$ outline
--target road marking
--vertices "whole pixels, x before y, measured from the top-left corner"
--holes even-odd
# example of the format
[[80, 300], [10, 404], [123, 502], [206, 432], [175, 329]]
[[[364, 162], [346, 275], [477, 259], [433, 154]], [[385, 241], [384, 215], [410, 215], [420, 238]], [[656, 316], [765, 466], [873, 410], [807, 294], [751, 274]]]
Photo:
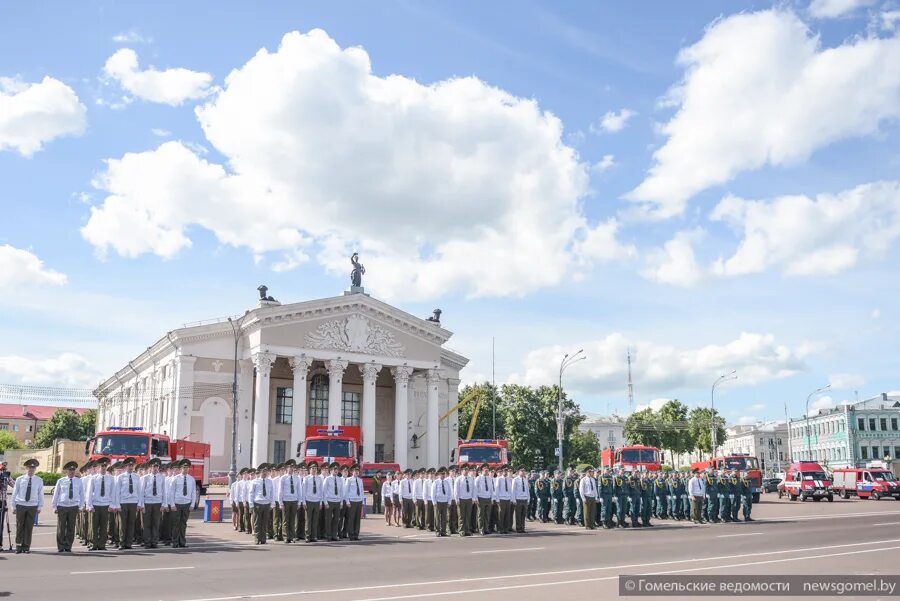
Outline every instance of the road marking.
[[471, 554], [489, 554], [494, 553], [517, 552], [531, 551], [542, 550], [546, 547], [530, 547], [528, 548], [497, 549], [492, 550], [472, 551]]
[[734, 534], [722, 535], [718, 535], [717, 538], [726, 538], [733, 537], [752, 536], [761, 535], [764, 533], [760, 532], [755, 532], [757, 533], [744, 533]]
[[[604, 566], [563, 570], [465, 578], [434, 581], [420, 581], [416, 582], [329, 589], [322, 589], [275, 593], [245, 594], [232, 596], [185, 599], [179, 601], [232, 601], [250, 599], [265, 599], [294, 596], [333, 593], [342, 593], [373, 590], [436, 585], [498, 580], [503, 580], [586, 573], [602, 571], [631, 569], [680, 564], [766, 556], [856, 547], [881, 544], [900, 543], [900, 538], [884, 540], [802, 548], [708, 557], [697, 557], [670, 561]], [[785, 561], [787, 559], [777, 559], [770, 562]], [[705, 568], [691, 568], [696, 570]]]
[[[476, 589], [457, 590], [396, 596], [359, 599], [355, 601], [397, 601], [406, 599], [445, 596], [472, 593], [477, 593], [533, 588], [614, 580], [619, 579], [620, 575], [610, 576], [529, 584], [509, 585]], [[900, 546], [886, 548], [859, 550], [839, 553], [818, 555], [753, 562], [748, 562], [718, 566], [688, 568], [663, 572], [656, 572], [645, 575], [651, 575], [674, 574], [706, 570], [742, 567], [789, 561], [795, 561], [814, 560], [823, 558], [852, 555], [900, 549]]]
[[154, 568], [132, 569], [107, 570], [89, 571], [78, 571], [70, 572], [71, 575], [80, 575], [103, 574], [119, 573], [142, 572], [160, 571], [183, 570], [195, 569], [194, 566], [182, 566], [180, 567], [164, 567]]
[[900, 511], [880, 511], [878, 512], [865, 512], [830, 514], [817, 514], [809, 516], [782, 516], [766, 518], [754, 518], [754, 521], [804, 521], [824, 519], [839, 519], [847, 517], [865, 517], [872, 516], [876, 517], [880, 515], [888, 516], [893, 515], [900, 515]]
[[887, 522], [885, 523], [876, 523], [872, 525], [875, 526], [881, 526], [892, 525], [896, 525], [900, 524], [900, 522]]

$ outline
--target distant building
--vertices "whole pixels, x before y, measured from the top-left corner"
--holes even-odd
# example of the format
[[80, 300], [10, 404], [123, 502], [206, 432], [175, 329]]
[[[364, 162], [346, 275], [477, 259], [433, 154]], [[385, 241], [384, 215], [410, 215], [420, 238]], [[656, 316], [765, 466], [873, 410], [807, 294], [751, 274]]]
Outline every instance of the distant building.
[[795, 459], [817, 461], [830, 468], [863, 466], [869, 461], [900, 457], [900, 396], [883, 393], [876, 397], [824, 411], [818, 414], [790, 420], [790, 441]]
[[14, 404], [0, 403], [0, 431], [7, 431], [13, 434], [18, 441], [25, 445], [31, 445], [37, 432], [53, 415], [58, 410], [70, 411], [78, 415], [85, 413], [89, 409], [83, 408], [78, 408], [36, 405]]
[[737, 425], [726, 429], [727, 437], [721, 446], [722, 454], [746, 454], [756, 457], [760, 463], [760, 468], [764, 473], [784, 471], [786, 465], [789, 461], [788, 444], [788, 426], [786, 422], [771, 421], [752, 425]]
[[580, 430], [593, 432], [597, 437], [601, 448], [613, 447], [614, 448], [625, 444], [624, 431], [625, 419], [615, 415], [609, 416], [589, 415], [587, 419], [579, 426]]

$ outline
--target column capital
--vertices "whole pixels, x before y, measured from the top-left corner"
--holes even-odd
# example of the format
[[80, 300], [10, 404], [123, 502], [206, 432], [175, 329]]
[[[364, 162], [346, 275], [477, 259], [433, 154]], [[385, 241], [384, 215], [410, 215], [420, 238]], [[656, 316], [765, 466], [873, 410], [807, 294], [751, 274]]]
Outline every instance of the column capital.
[[268, 376], [275, 361], [276, 355], [266, 352], [258, 352], [253, 355], [253, 362], [259, 374], [264, 376]]
[[349, 364], [348, 360], [333, 359], [326, 362], [326, 367], [330, 377], [342, 377], [344, 372]]
[[441, 378], [441, 371], [438, 369], [428, 369], [426, 373], [426, 381], [429, 386], [437, 384]]
[[391, 372], [394, 378], [396, 384], [400, 384], [404, 385], [408, 384], [409, 378], [413, 372], [414, 368], [407, 366], [399, 366], [391, 368]]
[[359, 370], [365, 382], [374, 381], [383, 367], [382, 364], [368, 363], [358, 365]]
[[289, 365], [294, 372], [301, 372], [305, 376], [313, 361], [314, 360], [304, 355], [300, 356], [296, 356], [289, 358]]

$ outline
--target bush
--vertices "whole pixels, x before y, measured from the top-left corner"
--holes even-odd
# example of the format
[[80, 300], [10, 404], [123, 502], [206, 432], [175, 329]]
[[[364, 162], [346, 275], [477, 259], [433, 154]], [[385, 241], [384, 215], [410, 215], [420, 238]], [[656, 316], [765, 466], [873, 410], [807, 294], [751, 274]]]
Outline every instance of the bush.
[[[45, 486], [54, 486], [57, 482], [63, 475], [63, 474], [45, 472], [36, 472], [35, 475], [41, 478]], [[13, 480], [25, 474], [22, 473], [13, 473], [11, 476]]]

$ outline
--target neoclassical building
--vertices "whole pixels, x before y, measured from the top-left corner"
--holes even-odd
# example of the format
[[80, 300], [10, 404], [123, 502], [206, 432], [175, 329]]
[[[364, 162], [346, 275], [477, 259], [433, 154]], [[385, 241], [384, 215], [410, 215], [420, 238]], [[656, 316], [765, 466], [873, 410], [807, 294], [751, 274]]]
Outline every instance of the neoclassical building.
[[211, 470], [225, 473], [230, 468], [232, 444], [232, 383], [237, 373], [237, 468], [269, 461], [279, 462], [294, 457], [308, 425], [352, 425], [361, 427], [363, 462], [398, 462], [402, 468], [431, 467], [446, 464], [458, 440], [457, 414], [447, 412], [457, 404], [459, 373], [469, 360], [444, 346], [453, 333], [441, 327], [438, 310], [431, 318], [420, 318], [366, 295], [358, 286], [340, 296], [283, 305], [262, 293], [258, 306], [239, 319], [196, 324], [171, 331], [101, 384], [97, 389], [99, 429], [134, 426], [180, 438], [205, 441], [211, 445]]

